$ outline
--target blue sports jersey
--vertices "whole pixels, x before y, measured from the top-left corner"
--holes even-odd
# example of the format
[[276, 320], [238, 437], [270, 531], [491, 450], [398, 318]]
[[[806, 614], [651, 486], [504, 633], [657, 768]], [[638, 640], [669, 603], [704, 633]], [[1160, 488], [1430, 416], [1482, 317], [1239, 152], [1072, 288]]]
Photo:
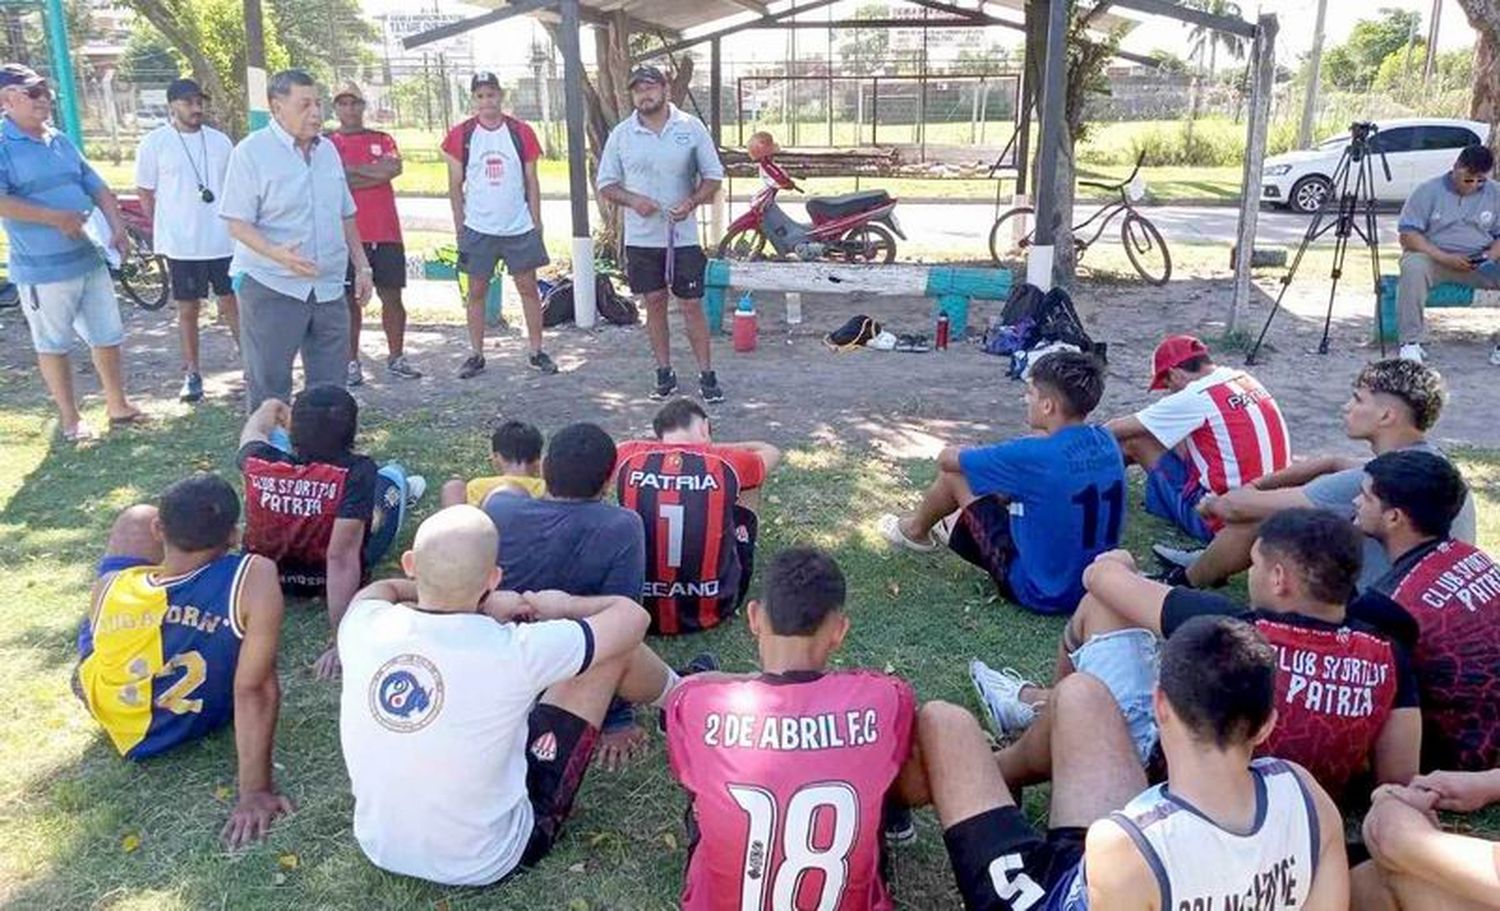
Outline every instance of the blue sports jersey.
[[1113, 434], [1098, 425], [1073, 425], [1048, 436], [1026, 438], [962, 450], [958, 462], [975, 496], [999, 495], [1009, 501], [1010, 532], [1016, 552], [1007, 577], [1013, 594], [1023, 605], [1045, 613], [1072, 612], [1083, 595], [1082, 572], [1097, 555], [1119, 546], [1125, 517], [1126, 493], [1124, 462]]
[[109, 581], [78, 635], [80, 662], [77, 679], [81, 697], [124, 757], [139, 759], [165, 752], [181, 743], [202, 736], [231, 721], [233, 713], [233, 685], [243, 631], [237, 609], [240, 589], [250, 555], [226, 554], [184, 576], [164, 579], [158, 566], [139, 565], [119, 570]]

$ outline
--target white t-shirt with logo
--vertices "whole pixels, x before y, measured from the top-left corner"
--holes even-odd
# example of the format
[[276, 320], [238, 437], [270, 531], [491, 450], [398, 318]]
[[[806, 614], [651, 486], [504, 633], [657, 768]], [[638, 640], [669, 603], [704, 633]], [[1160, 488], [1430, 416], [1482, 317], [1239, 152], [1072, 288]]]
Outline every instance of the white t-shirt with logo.
[[533, 813], [526, 786], [528, 717], [536, 699], [548, 686], [584, 672], [592, 655], [591, 630], [581, 621], [563, 620], [526, 624], [500, 623], [485, 615], [426, 612], [407, 606], [369, 599], [352, 605], [339, 626], [338, 647], [343, 669], [340, 727], [341, 743], [355, 801], [354, 835], [368, 859], [382, 869], [447, 885], [482, 885], [497, 881], [518, 866], [533, 827]]
[[[224, 178], [233, 148], [231, 140], [219, 130], [204, 126], [194, 133], [182, 133], [169, 123], [153, 130], [142, 139], [137, 152], [136, 186], [156, 192], [153, 222], [153, 251], [175, 260], [210, 260], [230, 257], [234, 252], [226, 221], [218, 216], [218, 200], [222, 199]], [[202, 187], [210, 190], [215, 197], [211, 202], [202, 201]]]
[[465, 176], [465, 226], [481, 233], [498, 236], [513, 236], [527, 233], [535, 227], [526, 199], [522, 158], [506, 122], [492, 130], [476, 123], [472, 134], [468, 167]]

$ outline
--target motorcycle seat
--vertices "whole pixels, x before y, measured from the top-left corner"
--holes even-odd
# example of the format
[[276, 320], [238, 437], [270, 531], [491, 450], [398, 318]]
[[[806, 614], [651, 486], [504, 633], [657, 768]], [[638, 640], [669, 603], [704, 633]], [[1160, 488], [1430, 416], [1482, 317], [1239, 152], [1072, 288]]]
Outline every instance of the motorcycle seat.
[[886, 190], [869, 190], [836, 196], [814, 198], [807, 201], [806, 208], [810, 216], [816, 220], [829, 220], [844, 217], [889, 203], [891, 198]]

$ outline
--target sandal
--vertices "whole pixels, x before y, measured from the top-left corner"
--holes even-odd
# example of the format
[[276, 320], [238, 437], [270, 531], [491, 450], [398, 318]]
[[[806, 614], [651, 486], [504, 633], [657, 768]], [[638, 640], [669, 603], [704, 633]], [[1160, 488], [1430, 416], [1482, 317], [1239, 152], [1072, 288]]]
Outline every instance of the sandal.
[[889, 513], [881, 516], [877, 524], [877, 529], [884, 538], [893, 545], [920, 553], [932, 553], [938, 549], [938, 545], [929, 534], [925, 542], [921, 542], [910, 539], [900, 530], [900, 517]]
[[129, 415], [109, 418], [109, 426], [113, 429], [117, 429], [137, 425], [143, 425], [151, 422], [151, 417], [144, 411], [137, 410]]
[[61, 431], [62, 439], [73, 444], [91, 442], [97, 439], [97, 436], [93, 430], [87, 423], [80, 421], [71, 431], [65, 430]]

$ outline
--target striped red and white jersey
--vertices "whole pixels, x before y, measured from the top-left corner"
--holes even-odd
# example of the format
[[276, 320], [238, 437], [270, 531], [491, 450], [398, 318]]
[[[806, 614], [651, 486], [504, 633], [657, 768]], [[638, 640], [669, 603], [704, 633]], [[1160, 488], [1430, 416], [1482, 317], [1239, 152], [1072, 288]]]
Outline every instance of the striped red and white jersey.
[[1172, 449], [1183, 445], [1193, 472], [1192, 481], [1216, 495], [1249, 484], [1261, 477], [1289, 466], [1291, 449], [1287, 425], [1273, 396], [1251, 375], [1240, 369], [1221, 366], [1176, 393], [1171, 393], [1136, 414], [1137, 419], [1165, 447]]

